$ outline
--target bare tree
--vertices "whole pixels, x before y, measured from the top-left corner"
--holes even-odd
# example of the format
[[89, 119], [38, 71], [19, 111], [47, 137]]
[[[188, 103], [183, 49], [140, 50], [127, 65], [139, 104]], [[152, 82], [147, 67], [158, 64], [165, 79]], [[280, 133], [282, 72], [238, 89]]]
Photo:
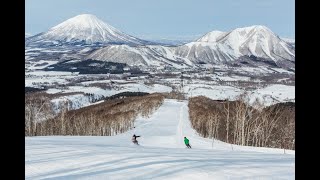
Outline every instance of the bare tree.
[[226, 118], [226, 142], [229, 143], [229, 132], [230, 116], [230, 103], [228, 100], [224, 105], [224, 110]]
[[189, 115], [192, 126], [198, 133], [204, 137], [208, 137], [210, 138], [217, 139], [230, 143], [242, 145], [270, 147], [277, 147], [294, 148], [294, 104], [289, 105], [282, 103], [266, 107], [261, 102], [256, 99], [252, 104], [252, 106], [248, 104], [248, 98], [246, 94], [242, 94], [236, 101], [223, 101], [211, 100], [208, 98], [202, 96], [190, 98], [188, 106], [189, 106]]

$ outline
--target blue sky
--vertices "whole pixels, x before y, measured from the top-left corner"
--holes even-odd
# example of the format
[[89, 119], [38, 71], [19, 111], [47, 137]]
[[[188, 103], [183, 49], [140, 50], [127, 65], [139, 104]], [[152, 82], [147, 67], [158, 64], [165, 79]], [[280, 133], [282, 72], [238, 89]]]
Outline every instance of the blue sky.
[[213, 30], [228, 31], [238, 27], [242, 27], [254, 25], [264, 25], [268, 27], [275, 33], [282, 37], [294, 38], [295, 34], [295, 4], [294, 0], [25, 0], [26, 15], [25, 18], [25, 31], [33, 35], [45, 31], [69, 18], [85, 13], [94, 14], [100, 19], [120, 30], [128, 34], [142, 38], [149, 39], [159, 39], [163, 38], [176, 39], [190, 39], [201, 36], [208, 32]]

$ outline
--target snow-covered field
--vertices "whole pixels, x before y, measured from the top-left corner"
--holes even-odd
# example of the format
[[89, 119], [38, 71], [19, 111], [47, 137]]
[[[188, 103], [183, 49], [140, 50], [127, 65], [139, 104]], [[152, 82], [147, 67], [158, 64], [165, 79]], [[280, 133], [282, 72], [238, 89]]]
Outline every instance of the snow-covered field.
[[[212, 179], [216, 180], [223, 179], [295, 179], [295, 152], [287, 150], [285, 155], [283, 150], [279, 149], [234, 146], [215, 140], [212, 145], [212, 140], [199, 137], [195, 131], [191, 128], [188, 116], [187, 101], [165, 100], [163, 105], [149, 118], [138, 118], [135, 122], [135, 128], [125, 133], [116, 136], [102, 137], [73, 137], [69, 136], [29, 137], [25, 137], [25, 173], [26, 179], [111, 179], [205, 179]], [[134, 133], [142, 136], [138, 138], [141, 147], [131, 144], [131, 137]], [[186, 149], [183, 143], [184, 135], [189, 138], [192, 149]]]
[[267, 106], [275, 103], [284, 102], [295, 102], [295, 86], [290, 86], [278, 84], [274, 85], [271, 85], [264, 88], [258, 89], [251, 92], [249, 92], [250, 100], [251, 102], [255, 100], [254, 99], [258, 98], [260, 101], [264, 102]]
[[[47, 90], [46, 92], [50, 94], [61, 93], [80, 92], [94, 94], [95, 98], [99, 98], [102, 96], [108, 97], [122, 92], [145, 92], [149, 93], [162, 92], [171, 92], [172, 88], [167, 86], [156, 84], [152, 86], [147, 86], [143, 84], [135, 83], [130, 83], [126, 84], [122, 84], [118, 86], [119, 90], [111, 89], [104, 89], [97, 87], [72, 86], [69, 86], [68, 89], [58, 89], [52, 88]], [[90, 103], [89, 98], [83, 94], [76, 94], [78, 95], [74, 95], [64, 96], [51, 100], [55, 105], [55, 107], [58, 107], [58, 104], [66, 100], [70, 100], [72, 103], [71, 109], [79, 109], [79, 108], [91, 105], [93, 103]]]
[[[144, 84], [145, 78], [140, 78], [128, 80], [112, 79], [97, 79], [100, 75], [80, 75], [77, 73], [66, 72], [35, 71], [26, 73], [25, 85], [28, 86], [37, 87], [42, 84], [43, 85], [66, 84], [73, 81], [73, 79], [88, 78], [93, 78], [93, 80], [86, 81], [86, 80], [81, 81], [77, 86], [68, 86], [67, 88], [61, 89], [51, 88], [47, 90], [47, 93], [72, 92], [78, 92], [91, 93], [97, 96], [111, 96], [115, 94], [127, 91], [136, 92], [145, 92], [149, 93], [160, 92], [171, 92], [173, 89], [167, 85], [169, 84], [172, 86], [180, 87], [181, 80], [178, 78], [172, 78], [162, 79], [154, 84], [152, 85], [148, 84]], [[219, 75], [216, 74], [212, 76], [213, 80], [208, 81], [195, 78], [184, 80], [184, 85], [183, 92], [189, 97], [199, 96], [202, 95], [215, 100], [223, 100], [227, 99], [231, 100], [235, 100], [240, 94], [245, 93], [243, 89], [234, 85], [219, 85], [219, 81], [236, 81], [243, 80], [248, 81], [250, 77]], [[247, 91], [250, 97], [250, 103], [254, 102], [255, 99], [259, 99], [266, 106], [281, 102], [295, 102], [295, 86], [276, 84], [270, 84], [269, 86], [262, 88], [262, 87], [252, 90]], [[104, 89], [97, 87], [89, 86], [94, 83], [99, 83], [108, 84], [111, 89]], [[100, 77], [108, 78], [108, 74]]]
[[229, 86], [209, 85], [191, 84], [184, 87], [184, 91], [187, 92], [188, 97], [201, 96], [201, 95], [216, 100], [221, 100], [228, 99], [232, 100], [236, 98], [236, 96], [240, 95], [243, 92], [240, 89]]
[[[255, 90], [248, 91], [249, 103], [253, 103], [257, 98], [261, 102], [266, 106], [281, 102], [295, 102], [295, 86], [291, 86], [278, 84], [274, 84], [264, 88], [260, 88]], [[245, 92], [244, 90], [235, 87], [229, 86], [212, 85], [198, 84], [189, 84], [184, 87], [184, 92], [186, 92], [188, 97], [201, 96], [199, 95], [205, 96], [214, 100], [223, 100], [227, 99], [230, 100], [234, 100], [241, 94]]]

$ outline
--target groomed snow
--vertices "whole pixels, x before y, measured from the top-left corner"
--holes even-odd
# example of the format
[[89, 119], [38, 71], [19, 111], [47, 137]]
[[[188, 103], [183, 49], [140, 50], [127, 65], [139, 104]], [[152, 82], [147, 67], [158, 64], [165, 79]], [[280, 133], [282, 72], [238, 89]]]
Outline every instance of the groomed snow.
[[[66, 136], [28, 137], [25, 138], [25, 177], [32, 180], [43, 179], [130, 179], [204, 179], [213, 179], [217, 180], [234, 179], [295, 179], [295, 152], [287, 150], [285, 155], [283, 150], [279, 149], [233, 146], [233, 151], [230, 144], [225, 143], [215, 140], [212, 146], [212, 140], [199, 137], [195, 131], [191, 128], [188, 118], [188, 110], [187, 101], [165, 100], [163, 105], [149, 118], [138, 118], [135, 123], [135, 129], [116, 136], [100, 137], [77, 136], [77, 137]], [[134, 133], [142, 136], [137, 139], [141, 146], [136, 146], [131, 143], [131, 137]], [[186, 149], [183, 140], [184, 135], [189, 138], [192, 149]]]

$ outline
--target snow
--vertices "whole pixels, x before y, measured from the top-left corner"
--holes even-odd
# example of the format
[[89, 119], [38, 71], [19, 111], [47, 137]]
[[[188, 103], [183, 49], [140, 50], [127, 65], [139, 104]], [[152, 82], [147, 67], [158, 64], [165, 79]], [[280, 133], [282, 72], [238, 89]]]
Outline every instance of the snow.
[[276, 85], [271, 85], [264, 88], [258, 89], [251, 92], [250, 93], [249, 95], [251, 99], [250, 101], [252, 102], [257, 98], [261, 101], [265, 103], [267, 105], [271, 105], [280, 102], [294, 102], [295, 100], [295, 86], [290, 86], [278, 84], [274, 84]]
[[30, 33], [25, 32], [25, 38], [32, 36]]
[[87, 47], [79, 51], [81, 53], [85, 53], [93, 49], [89, 48], [91, 47]]
[[40, 51], [44, 49], [42, 48], [32, 48], [28, 47], [28, 49], [25, 49], [25, 52], [36, 51]]
[[25, 78], [25, 86], [33, 87], [37, 87], [36, 83], [37, 84], [52, 84], [56, 83], [61, 84], [65, 84], [68, 82], [64, 79], [60, 79], [55, 77], [44, 77], [44, 78], [39, 76], [35, 78]]
[[[42, 69], [48, 66], [58, 63], [58, 61], [49, 61], [41, 60], [36, 63], [32, 64], [32, 66], [29, 66], [28, 69], [33, 70]], [[44, 64], [42, 63], [46, 63], [48, 64], [44, 65], [39, 66], [39, 65], [39, 64]], [[27, 73], [30, 74], [35, 74], [33, 73]], [[38, 65], [38, 66], [36, 66], [34, 65]]]
[[[93, 94], [96, 98], [100, 98], [102, 96], [108, 97], [119, 93], [128, 91], [131, 92], [142, 92], [153, 93], [160, 92], [158, 93], [171, 92], [172, 88], [167, 86], [158, 84], [154, 84], [153, 86], [148, 86], [143, 84], [129, 83], [127, 84], [122, 84], [117, 87], [117, 89], [110, 89], [112, 90], [107, 89], [105, 90], [98, 87], [73, 86], [68, 86], [68, 89], [59, 89], [51, 88], [46, 91], [46, 93], [50, 94], [61, 93], [80, 92]], [[79, 94], [75, 95], [64, 96], [51, 100], [51, 102], [56, 106], [54, 107], [58, 107], [59, 102], [64, 102], [62, 101], [70, 100], [72, 103], [70, 107], [69, 108], [73, 109], [77, 109], [94, 104], [95, 103], [90, 103], [88, 97], [82, 94]], [[55, 111], [58, 112], [58, 110]], [[95, 81], [98, 82], [100, 81]]]
[[222, 100], [229, 99], [231, 100], [237, 98], [235, 97], [239, 95], [243, 92], [240, 89], [229, 86], [209, 85], [191, 84], [184, 87], [184, 92], [187, 92], [187, 96], [190, 97], [201, 96], [205, 96], [211, 99], [216, 100]]
[[258, 66], [260, 67], [239, 67], [236, 69], [234, 69], [234, 71], [239, 72], [247, 72], [249, 73], [258, 75], [266, 73], [272, 73], [273, 71], [263, 66]]
[[40, 71], [36, 71], [25, 73], [27, 74], [39, 76], [66, 76], [76, 74], [78, 74], [78, 72], [74, 72], [58, 71], [44, 71], [38, 70]]
[[[294, 56], [296, 55], [292, 53], [287, 49], [289, 48], [285, 45], [286, 44], [282, 42], [279, 43], [286, 51], [287, 52], [291, 55]], [[296, 43], [294, 41], [291, 43]]]
[[[94, 80], [82, 82], [80, 86], [69, 86], [64, 89], [60, 89], [51, 88], [47, 90], [47, 93], [52, 94], [60, 92], [77, 92], [92, 93], [98, 96], [111, 96], [115, 94], [127, 91], [136, 92], [145, 92], [149, 93], [160, 92], [158, 93], [167, 92], [171, 92], [172, 88], [162, 84], [180, 85], [180, 79], [172, 78], [168, 78], [151, 85], [145, 85], [143, 79], [129, 80], [112, 80], [115, 84], [111, 84], [111, 80]], [[190, 77], [194, 79], [204, 76], [212, 77], [213, 81], [198, 80], [186, 80], [184, 83], [184, 91], [187, 95], [187, 97], [193, 97], [202, 95], [215, 100], [222, 100], [226, 99], [233, 100], [239, 95], [244, 92], [243, 90], [234, 86], [225, 85], [221, 86], [218, 81], [250, 81], [250, 77], [232, 75], [230, 76], [223, 74], [216, 73], [214, 74], [207, 74], [203, 75], [199, 74], [194, 75], [198, 77]], [[249, 91], [251, 99], [250, 102], [252, 102], [257, 98], [264, 101], [268, 105], [280, 102], [295, 102], [295, 86], [280, 85], [276, 84], [267, 87]], [[53, 85], [54, 83], [65, 84], [72, 82], [74, 78], [79, 78], [89, 76], [87, 75], [78, 75], [70, 72], [44, 71], [36, 71], [32, 72], [26, 72], [25, 86], [38, 87], [41, 85]], [[248, 67], [246, 68], [237, 68], [241, 72], [245, 71], [256, 74], [263, 73], [258, 70], [266, 72], [279, 71], [283, 73], [287, 71], [281, 71], [280, 68], [269, 69], [261, 67], [259, 68], [252, 68]], [[99, 87], [89, 87], [93, 83], [104, 83], [109, 84], [112, 89], [102, 89]], [[221, 69], [228, 68], [223, 66], [214, 66], [215, 70], [217, 68]]]
[[240, 81], [238, 80], [243, 81], [249, 81], [250, 79], [250, 77], [240, 76], [212, 76], [215, 77], [223, 81]]
[[286, 42], [291, 43], [295, 43], [295, 39], [287, 38], [280, 38]]
[[[47, 84], [47, 85], [56, 83], [61, 84], [67, 84], [68, 82], [66, 79], [71, 76], [74, 76], [78, 74], [78, 72], [71, 72], [53, 71], [49, 71], [33, 70], [35, 71], [27, 72], [25, 74], [25, 86], [28, 86], [37, 87], [36, 83], [37, 84]], [[48, 62], [53, 63], [53, 62], [48, 61]]]
[[158, 92], [162, 93], [163, 92], [171, 92], [172, 90], [172, 88], [167, 86], [158, 84], [154, 84], [153, 86], [149, 86], [142, 84], [138, 83], [140, 84], [134, 83], [132, 83], [128, 84], [122, 85], [122, 88], [125, 88], [120, 91], [140, 92], [146, 92], [151, 93]]
[[294, 74], [296, 73], [289, 71], [288, 71], [284, 69], [280, 68], [270, 68], [280, 73]]
[[289, 78], [281, 78], [283, 79], [278, 79], [277, 82], [281, 82], [291, 79]]
[[63, 102], [70, 101], [73, 103], [69, 104], [69, 107], [67, 108], [72, 109], [79, 109], [79, 108], [91, 105], [90, 101], [89, 103], [89, 98], [85, 96], [82, 94], [75, 94], [77, 95], [64, 96], [51, 100], [52, 104], [53, 102], [55, 112], [58, 112], [60, 108], [59, 107], [59, 103]]
[[[277, 61], [278, 59], [274, 58], [279, 56], [284, 57], [292, 61], [294, 58], [294, 53], [284, 41], [283, 41], [268, 28], [264, 26], [258, 25], [253, 26], [239, 28], [232, 30], [228, 32], [214, 31], [208, 33], [199, 39], [195, 42], [191, 42], [185, 45], [178, 48], [177, 52], [181, 53], [181, 49], [183, 52], [187, 47], [188, 53], [184, 53], [184, 57], [188, 57], [192, 59], [196, 59], [202, 56], [206, 56], [209, 54], [214, 57], [209, 60], [218, 62], [222, 60], [223, 62], [226, 56], [228, 61], [236, 60], [239, 57], [246, 55], [254, 55], [260, 57], [271, 59]], [[275, 54], [274, 49], [278, 50], [279, 54]], [[203, 47], [207, 47], [205, 51]], [[221, 55], [225, 57], [219, 56]]]
[[46, 92], [52, 94], [59, 92], [67, 93], [74, 92], [78, 92], [89, 93], [94, 94], [99, 96], [103, 95], [104, 96], [110, 96], [118, 93], [120, 93], [115, 90], [105, 90], [98, 87], [93, 87], [75, 86], [68, 86], [68, 89], [61, 90], [59, 89], [52, 88], [47, 90]]
[[[68, 89], [63, 90], [57, 89], [52, 88], [47, 90], [46, 92], [51, 94], [59, 92], [66, 92], [64, 93], [71, 92], [78, 92], [91, 93], [97, 95], [109, 96], [123, 92], [127, 91], [134, 92], [145, 92], [149, 93], [162, 92], [171, 92], [172, 88], [167, 86], [158, 84], [154, 84], [153, 86], [148, 86], [141, 83], [126, 83], [128, 84], [123, 84], [115, 85], [118, 90], [112, 89], [111, 90], [107, 89], [105, 90], [98, 87], [94, 87], [76, 86], [69, 86]], [[85, 84], [89, 84], [87, 81]], [[101, 82], [99, 81], [94, 81], [97, 82]]]
[[66, 53], [71, 51], [69, 50], [52, 50], [44, 49], [46, 50], [41, 50], [41, 52], [54, 53], [52, 52]]
[[[232, 179], [295, 179], [295, 151], [290, 150], [286, 150], [286, 154], [280, 149], [249, 147], [245, 147], [234, 145], [232, 150], [231, 145], [217, 140], [212, 144], [212, 140], [205, 138], [199, 137], [196, 132], [192, 129], [188, 117], [188, 107], [186, 101], [169, 100], [165, 100], [163, 105], [149, 118], [143, 118], [139, 117], [135, 122], [136, 128], [125, 133], [114, 136], [95, 137], [93, 136], [64, 136], [30, 137], [25, 137], [25, 179], [123, 179], [205, 179], [213, 179], [217, 180]], [[137, 139], [141, 146], [136, 146], [131, 143], [131, 137], [134, 133], [142, 136]], [[192, 149], [186, 149], [183, 140], [184, 135], [189, 138]]]
[[52, 88], [51, 88], [47, 90], [46, 93], [51, 94], [59, 93], [63, 90]]

